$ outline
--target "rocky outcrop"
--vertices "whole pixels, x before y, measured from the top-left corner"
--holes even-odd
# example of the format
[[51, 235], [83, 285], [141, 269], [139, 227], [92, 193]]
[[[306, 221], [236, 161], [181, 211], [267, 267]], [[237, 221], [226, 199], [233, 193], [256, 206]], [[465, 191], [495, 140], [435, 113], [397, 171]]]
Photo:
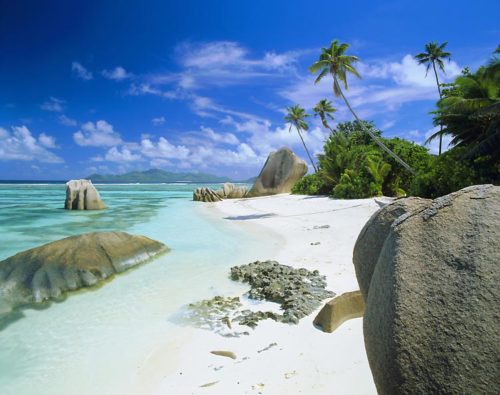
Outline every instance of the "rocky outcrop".
[[271, 195], [290, 192], [295, 183], [307, 173], [307, 164], [293, 153], [289, 148], [282, 148], [277, 151], [270, 154], [267, 159], [258, 177], [253, 186], [248, 193], [246, 197], [253, 197]]
[[[311, 272], [303, 268], [297, 269], [272, 261], [256, 262], [231, 268], [231, 279], [249, 283], [251, 288], [247, 295], [252, 299], [263, 300], [279, 303], [283, 312], [282, 316], [276, 315], [276, 320], [288, 323], [298, 323], [300, 319], [313, 312], [325, 298], [335, 296], [333, 292], [326, 290], [326, 279], [316, 270]], [[266, 315], [261, 318], [271, 318]]]
[[203, 187], [202, 188], [198, 188], [193, 191], [193, 201], [211, 202], [215, 202], [222, 201], [222, 198], [213, 190], [209, 188]]
[[247, 294], [249, 299], [259, 300], [278, 303], [281, 311], [257, 311], [258, 304], [252, 303], [251, 309], [245, 307], [239, 297], [229, 297], [217, 296], [211, 299], [190, 304], [184, 317], [190, 324], [200, 328], [209, 329], [225, 337], [234, 337], [250, 334], [240, 329], [248, 327], [255, 328], [261, 320], [271, 319], [278, 322], [296, 324], [304, 317], [310, 314], [319, 307], [322, 301], [335, 295], [333, 292], [326, 290], [326, 279], [316, 271], [309, 271], [303, 268], [297, 269], [271, 261], [257, 261], [246, 265], [231, 267], [231, 279], [244, 282], [250, 284], [250, 289]]
[[216, 191], [217, 194], [223, 199], [230, 199], [243, 198], [247, 193], [247, 187], [245, 186], [235, 186], [234, 184], [230, 183], [225, 183], [222, 189]]
[[344, 322], [351, 319], [362, 317], [364, 313], [365, 305], [363, 297], [360, 291], [347, 292], [336, 297], [325, 304], [314, 320], [314, 325], [318, 326], [325, 332], [331, 333], [337, 329]]
[[17, 306], [32, 303], [37, 303], [63, 297], [66, 292], [77, 290], [81, 288], [93, 286], [114, 275], [142, 263], [159, 254], [168, 251], [167, 247], [163, 244], [143, 236], [136, 236], [121, 232], [94, 232], [66, 238], [53, 242], [19, 253], [0, 262], [0, 312], [7, 312]]
[[231, 183], [225, 183], [221, 189], [215, 191], [209, 188], [204, 187], [196, 189], [193, 193], [193, 200], [196, 201], [211, 202], [215, 202], [220, 201], [224, 199], [228, 199], [243, 198], [247, 192], [247, 188], [244, 186], [236, 186]]
[[82, 180], [72, 180], [66, 183], [66, 192], [65, 209], [70, 210], [96, 210], [105, 209], [106, 205], [102, 201], [98, 192], [90, 180], [80, 179]]
[[381, 394], [437, 393], [456, 394], [496, 393], [500, 385], [500, 371], [498, 361], [500, 353], [500, 332], [498, 328], [498, 308], [500, 301], [500, 247], [500, 187], [481, 185], [469, 187], [434, 200], [425, 208], [403, 214], [394, 221], [384, 242], [379, 248], [379, 256], [370, 282], [364, 318], [364, 334], [367, 353], [377, 390]]
[[360, 233], [355, 244], [353, 255], [353, 261], [355, 268], [357, 280], [362, 294], [366, 301], [373, 272], [378, 260], [379, 255], [385, 241], [390, 231], [392, 223], [399, 217], [407, 213], [424, 209], [430, 205], [431, 200], [412, 197], [404, 199], [401, 199], [385, 206], [373, 214]]

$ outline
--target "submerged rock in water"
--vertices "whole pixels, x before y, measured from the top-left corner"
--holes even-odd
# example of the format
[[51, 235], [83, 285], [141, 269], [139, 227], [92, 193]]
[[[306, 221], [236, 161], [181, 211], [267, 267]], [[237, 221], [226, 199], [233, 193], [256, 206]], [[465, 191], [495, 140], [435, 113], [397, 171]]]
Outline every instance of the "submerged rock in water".
[[[231, 279], [249, 283], [251, 288], [248, 294], [251, 299], [264, 300], [279, 303], [283, 311], [283, 315], [276, 315], [277, 320], [287, 323], [298, 323], [300, 319], [313, 312], [321, 303], [324, 299], [335, 296], [333, 292], [326, 290], [326, 278], [320, 275], [317, 269], [311, 272], [303, 268], [297, 269], [272, 261], [256, 262], [231, 268]], [[253, 317], [261, 319], [274, 317], [265, 316], [261, 318]]]
[[0, 262], [0, 309], [6, 312], [17, 306], [60, 298], [67, 292], [95, 285], [112, 276], [144, 262], [157, 255], [169, 250], [164, 244], [142, 236], [136, 236], [121, 232], [93, 232], [66, 238], [53, 242], [19, 253]]
[[65, 209], [70, 210], [96, 210], [105, 209], [107, 205], [102, 201], [98, 192], [90, 180], [81, 179], [79, 180], [72, 180], [66, 183], [66, 192]]

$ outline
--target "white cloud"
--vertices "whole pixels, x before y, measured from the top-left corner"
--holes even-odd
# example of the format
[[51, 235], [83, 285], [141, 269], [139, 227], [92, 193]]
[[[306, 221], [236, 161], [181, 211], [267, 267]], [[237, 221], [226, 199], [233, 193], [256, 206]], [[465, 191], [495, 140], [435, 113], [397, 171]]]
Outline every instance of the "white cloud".
[[112, 146], [120, 144], [122, 141], [120, 135], [114, 131], [113, 126], [104, 120], [100, 120], [95, 123], [89, 122], [82, 125], [80, 130], [73, 134], [74, 141], [81, 146]]
[[72, 61], [71, 69], [73, 73], [76, 77], [81, 79], [84, 80], [89, 80], [93, 79], [93, 74], [84, 67], [81, 63], [74, 61], [73, 63]]
[[150, 139], [145, 139], [141, 140], [140, 147], [140, 151], [144, 156], [152, 158], [177, 159], [181, 160], [189, 158], [190, 150], [185, 146], [181, 145], [177, 145], [171, 144], [168, 140], [161, 136], [156, 143]]
[[117, 147], [113, 147], [109, 149], [105, 156], [105, 160], [112, 162], [132, 162], [141, 160], [141, 155], [135, 154], [130, 151], [127, 147], [122, 147], [121, 150]]
[[201, 132], [212, 141], [231, 145], [235, 145], [239, 144], [239, 140], [238, 139], [234, 134], [230, 133], [217, 133], [211, 128], [201, 126]]
[[43, 142], [48, 143], [52, 142], [55, 147], [55, 140], [53, 137], [43, 134], [41, 134], [37, 140], [26, 126], [11, 127], [12, 132], [8, 132], [5, 128], [0, 128], [0, 160], [11, 160], [36, 161], [48, 163], [62, 163], [64, 160], [48, 150], [46, 146], [43, 145]]
[[119, 66], [118, 66], [111, 70], [104, 70], [102, 71], [102, 75], [106, 78], [111, 80], [120, 81], [133, 77], [133, 74], [126, 71], [123, 67]]
[[160, 126], [164, 124], [166, 120], [164, 116], [160, 116], [162, 117], [157, 117], [152, 119], [151, 121], [154, 126]]
[[[359, 80], [348, 74], [349, 89], [344, 92], [351, 104], [361, 117], [370, 117], [374, 115], [397, 111], [403, 104], [418, 101], [439, 99], [435, 80], [430, 71], [426, 78], [426, 67], [418, 64], [411, 55], [405, 55], [399, 62], [383, 61], [360, 63], [358, 69], [364, 80]], [[338, 121], [344, 121], [352, 118], [341, 99], [333, 97], [332, 80], [329, 76], [324, 78], [319, 84], [314, 84], [314, 76], [298, 77], [295, 83], [278, 93], [290, 102], [299, 104], [308, 109], [312, 108], [319, 100], [326, 97], [334, 100], [334, 105], [339, 106], [335, 116]], [[439, 71], [440, 83], [449, 81], [458, 75], [461, 69], [458, 64], [453, 61], [445, 64], [446, 75]]]
[[65, 126], [77, 126], [77, 121], [63, 114], [58, 117], [59, 123]]
[[49, 100], [45, 101], [40, 107], [41, 109], [45, 111], [56, 112], [62, 112], [63, 110], [63, 104], [65, 103], [64, 100], [58, 99], [54, 97], [50, 97]]
[[165, 159], [161, 159], [157, 158], [156, 159], [152, 159], [149, 163], [152, 168], [162, 168], [169, 167], [173, 165], [171, 161]]
[[[405, 137], [429, 149], [429, 152], [433, 154], [439, 154], [439, 138], [434, 139], [430, 143], [426, 144], [426, 140], [433, 134], [439, 130], [439, 126], [428, 129], [425, 133], [417, 129], [409, 131], [404, 133]], [[444, 152], [451, 148], [450, 144], [452, 139], [452, 137], [448, 135], [444, 135], [442, 141], [442, 152]]]
[[41, 133], [38, 138], [39, 143], [43, 146], [47, 148], [57, 148], [57, 146], [55, 142], [55, 138], [52, 136], [46, 135], [45, 133]]

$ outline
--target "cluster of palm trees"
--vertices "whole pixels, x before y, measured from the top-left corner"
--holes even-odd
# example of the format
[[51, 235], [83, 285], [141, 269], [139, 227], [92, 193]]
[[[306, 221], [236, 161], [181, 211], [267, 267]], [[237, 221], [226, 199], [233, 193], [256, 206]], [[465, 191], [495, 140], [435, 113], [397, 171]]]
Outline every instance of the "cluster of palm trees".
[[[309, 67], [309, 72], [318, 73], [315, 83], [320, 82], [325, 76], [330, 75], [333, 79], [333, 92], [335, 97], [341, 97], [354, 117], [359, 127], [370, 136], [379, 147], [386, 152], [411, 173], [416, 173], [410, 166], [391, 150], [375, 135], [365, 126], [351, 106], [342, 89], [341, 84], [346, 92], [348, 88], [347, 75], [351, 74], [358, 78], [362, 78], [354, 65], [360, 60], [356, 56], [345, 54], [349, 47], [348, 43], [341, 43], [337, 40], [333, 40], [328, 48], [322, 48], [318, 61]], [[425, 51], [415, 56], [416, 60], [421, 64], [427, 64], [427, 72], [432, 67], [434, 71], [439, 95], [442, 100], [442, 94], [436, 66], [444, 72], [444, 59], [450, 59], [451, 53], [444, 51], [447, 43], [439, 44], [434, 41], [425, 45]], [[317, 168], [303, 139], [302, 132], [308, 130], [308, 126], [305, 120], [309, 115], [302, 107], [296, 105], [288, 108], [285, 120], [290, 123], [290, 130], [294, 126], [298, 133], [313, 167], [316, 173]], [[330, 100], [322, 99], [313, 109], [315, 115], [319, 116], [324, 127], [333, 132], [326, 118], [334, 119], [332, 115], [335, 111]], [[437, 135], [440, 139], [439, 154], [441, 154], [443, 129], [442, 124]]]

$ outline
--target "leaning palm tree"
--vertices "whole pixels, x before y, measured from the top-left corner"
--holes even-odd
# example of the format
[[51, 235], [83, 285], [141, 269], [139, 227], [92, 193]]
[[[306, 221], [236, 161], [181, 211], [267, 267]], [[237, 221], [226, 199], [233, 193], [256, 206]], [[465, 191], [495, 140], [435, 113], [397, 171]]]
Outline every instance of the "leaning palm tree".
[[313, 109], [314, 112], [316, 116], [319, 116], [324, 127], [328, 129], [333, 133], [333, 129], [330, 126], [327, 121], [327, 117], [333, 120], [334, 118], [331, 114], [335, 112], [337, 110], [332, 106], [332, 102], [326, 99], [321, 99], [316, 105]]
[[305, 150], [308, 156], [313, 168], [316, 173], [317, 169], [306, 145], [302, 135], [301, 131], [306, 131], [310, 128], [304, 118], [309, 117], [309, 116], [301, 106], [295, 105], [287, 108], [288, 114], [285, 116], [285, 120], [290, 123], [289, 133], [293, 125], [296, 128]]
[[350, 73], [359, 78], [361, 78], [354, 65], [359, 59], [355, 56], [344, 54], [349, 46], [347, 43], [341, 43], [337, 40], [333, 40], [329, 48], [323, 48], [318, 61], [309, 67], [310, 72], [315, 73], [320, 72], [315, 81], [316, 84], [320, 82], [322, 78], [329, 74], [333, 77], [333, 91], [336, 97], [342, 97], [348, 108], [356, 120], [360, 128], [366, 132], [375, 142], [378, 145], [406, 169], [411, 173], [415, 173], [411, 167], [392, 151], [376, 136], [369, 130], [366, 127], [354, 111], [344, 94], [342, 90], [339, 82], [342, 82], [346, 90], [348, 89], [347, 78], [347, 73]]
[[[419, 64], [426, 64], [426, 77], [431, 65], [434, 72], [439, 95], [439, 98], [442, 99], [442, 94], [439, 80], [437, 72], [436, 65], [444, 72], [444, 66], [443, 59], [450, 59], [451, 53], [443, 51], [447, 44], [447, 41], [440, 45], [435, 42], [430, 42], [425, 45], [425, 52], [415, 55], [415, 59], [417, 60]], [[443, 127], [440, 124], [439, 151], [439, 155], [441, 155], [442, 149], [442, 131]]]

